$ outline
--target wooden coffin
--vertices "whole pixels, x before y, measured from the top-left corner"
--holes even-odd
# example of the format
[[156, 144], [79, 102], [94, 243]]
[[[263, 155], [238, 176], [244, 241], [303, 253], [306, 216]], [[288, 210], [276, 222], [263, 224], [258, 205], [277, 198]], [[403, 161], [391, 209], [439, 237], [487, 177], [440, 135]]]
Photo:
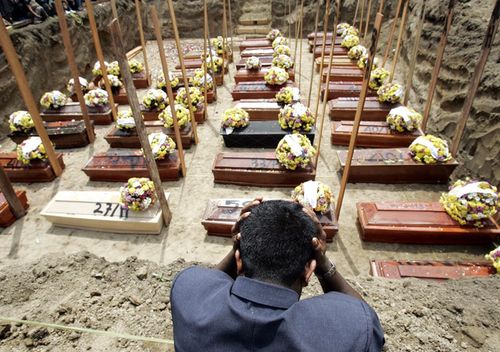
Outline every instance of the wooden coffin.
[[[242, 208], [247, 204], [253, 200], [250, 199], [213, 199], [209, 201], [202, 219], [202, 224], [206, 230], [208, 235], [231, 237], [231, 229], [238, 219]], [[338, 223], [332, 210], [325, 214], [317, 214], [320, 222], [325, 230], [328, 242], [331, 242], [333, 238], [338, 231]]]
[[[334, 56], [333, 66], [338, 67], [342, 67], [359, 68], [356, 61], [352, 60], [347, 57], [338, 56]], [[315, 59], [315, 64], [316, 72], [320, 73], [319, 72], [321, 67], [321, 57], [319, 57]], [[329, 57], [325, 57], [324, 59], [323, 57], [323, 69], [325, 70], [330, 64], [330, 59]]]
[[[308, 40], [309, 48], [309, 52], [312, 53], [314, 48], [322, 47], [323, 43], [323, 38], [314, 38], [316, 39], [312, 39]], [[344, 39], [340, 37], [336, 37], [334, 45], [339, 46], [340, 46], [343, 40]], [[327, 37], [326, 41], [325, 46], [331, 46], [332, 44], [333, 38], [331, 37]]]
[[[0, 227], [7, 227], [13, 224], [16, 220], [16, 218], [12, 212], [12, 211], [2, 192], [0, 192]], [[24, 209], [28, 209], [29, 205], [25, 191], [16, 191], [16, 196], [20, 201]]]
[[[48, 160], [33, 160], [30, 164], [26, 165], [17, 159], [17, 152], [11, 152], [9, 153], [0, 153], [0, 164], [4, 169], [11, 182], [25, 182], [29, 183], [38, 182], [49, 182], [55, 179], [56, 176]], [[63, 155], [60, 153], [56, 154], [59, 163], [64, 170]]]
[[[162, 110], [158, 110], [154, 109], [152, 110], [146, 109], [141, 103], [140, 108], [141, 106], [141, 112], [144, 118], [144, 121], [155, 121], [159, 120], [159, 114], [160, 114]], [[203, 104], [198, 111], [194, 112], [195, 119], [197, 123], [202, 124], [203, 124], [206, 119], [206, 112], [205, 105]]]
[[451, 279], [455, 280], [468, 277], [487, 277], [496, 274], [496, 269], [488, 262], [475, 262], [435, 261], [410, 261], [402, 260], [398, 261], [392, 260], [370, 260], [371, 272], [372, 276], [391, 279], [414, 278], [424, 279], [443, 280]]
[[245, 110], [249, 115], [250, 121], [260, 121], [277, 120], [281, 107], [277, 103], [275, 99], [243, 99], [235, 102], [234, 106]]
[[[347, 55], [349, 50], [346, 48], [338, 46], [334, 46], [333, 49], [333, 55], [336, 56], [343, 56], [347, 57]], [[322, 46], [318, 47], [314, 50], [314, 58], [317, 58], [322, 56]], [[325, 47], [324, 56], [329, 56], [332, 49], [332, 46], [327, 46], [329, 47]]]
[[[335, 121], [348, 120], [354, 120], [359, 101], [359, 97], [341, 97], [328, 101], [329, 111], [330, 119]], [[362, 120], [367, 121], [386, 121], [386, 118], [391, 109], [401, 106], [401, 104], [396, 104], [382, 103], [378, 101], [378, 97], [374, 96], [366, 98], [362, 114]]]
[[[457, 161], [453, 159], [444, 163], [430, 164], [416, 163], [410, 156], [407, 148], [395, 149], [387, 148], [389, 149], [355, 149], [349, 175], [348, 182], [355, 183], [381, 183], [385, 184], [400, 183], [448, 183], [450, 175], [458, 165]], [[342, 169], [345, 165], [347, 155], [347, 151], [337, 151]]]
[[[356, 146], [359, 147], [386, 148], [408, 147], [413, 141], [421, 135], [419, 131], [400, 133], [392, 131], [385, 122], [377, 121], [361, 121], [356, 141]], [[349, 144], [353, 128], [353, 121], [334, 121], [332, 125], [331, 140], [331, 144], [348, 146]]]
[[[364, 77], [364, 72], [356, 66], [357, 67], [341, 67], [333, 66], [330, 70], [330, 81], [356, 82], [362, 82]], [[328, 71], [329, 70], [325, 69], [322, 75], [322, 82], [325, 83], [327, 79]]]
[[[196, 58], [198, 59], [192, 59], [184, 60], [184, 63], [185, 69], [193, 70], [202, 67], [202, 62], [201, 58]], [[224, 64], [225, 69], [225, 73], [229, 72], [228, 71], [228, 68], [227, 61], [225, 61]], [[179, 62], [175, 67], [176, 70], [180, 70], [181, 68], [181, 66]]]
[[[220, 133], [223, 138], [225, 146], [231, 148], [276, 148], [279, 142], [286, 134], [290, 134], [292, 130], [282, 130], [277, 120], [272, 121], [253, 121], [247, 126], [243, 128], [235, 129], [231, 134], [227, 134], [222, 127]], [[312, 144], [314, 143], [315, 131], [314, 128], [309, 132], [302, 132], [300, 133], [308, 137]]]
[[[129, 132], [121, 131], [114, 125], [104, 137], [104, 138], [112, 148], [141, 148], [141, 146], [136, 130]], [[158, 121], [149, 121], [145, 122], [147, 133], [158, 132], [163, 132], [173, 139], [177, 144], [175, 133], [173, 128], [165, 128], [162, 121], [156, 120]], [[180, 129], [181, 139], [183, 148], [190, 149], [193, 142], [193, 132], [190, 123], [188, 125]]]
[[242, 82], [235, 85], [231, 93], [233, 100], [252, 99], [270, 99], [275, 98], [276, 94], [284, 87], [295, 87], [294, 83], [290, 81], [283, 85], [269, 85], [262, 81], [256, 82]]
[[[200, 59], [203, 54], [203, 50], [195, 50], [187, 52], [183, 56], [184, 60]], [[225, 52], [224, 55], [224, 60], [230, 63], [234, 62], [233, 61], [233, 53], [230, 53], [228, 56]]]
[[[47, 220], [58, 226], [93, 231], [132, 234], [159, 234], [163, 226], [162, 212], [157, 202], [146, 210], [141, 212], [136, 212], [123, 209], [119, 203], [120, 195], [120, 191], [60, 191], [55, 195], [45, 207], [41, 213]], [[168, 200], [169, 194], [165, 193]]]
[[265, 38], [257, 38], [255, 39], [249, 39], [241, 41], [240, 45], [239, 46], [240, 52], [241, 52], [247, 49], [254, 48], [272, 47], [272, 42], [269, 40]]
[[275, 187], [293, 187], [303, 182], [310, 180], [314, 180], [316, 175], [316, 171], [311, 165], [306, 169], [288, 170], [279, 164], [274, 152], [267, 152], [235, 153], [230, 152], [226, 153], [219, 153], [216, 157], [212, 169], [215, 183], [243, 185], [250, 186]]
[[368, 202], [357, 204], [358, 218], [361, 229], [360, 237], [363, 241], [380, 242], [422, 244], [445, 244], [449, 245], [458, 244], [490, 244], [494, 238], [500, 236], [500, 227], [493, 219], [483, 228], [478, 228], [471, 226], [461, 226], [450, 217], [438, 202]]
[[[247, 82], [264, 81], [264, 76], [269, 70], [269, 68], [263, 68], [260, 70], [256, 70], [238, 69], [234, 76], [235, 83]], [[290, 69], [288, 72], [290, 81], [295, 81], [295, 77], [294, 70]]]
[[128, 105], [129, 103], [127, 93], [123, 87], [119, 92], [118, 94], [113, 94], [113, 96], [114, 102], [120, 105]]
[[[268, 67], [272, 66], [273, 55], [270, 56], [263, 56], [259, 57], [261, 64], [262, 67]], [[244, 69], [246, 66], [246, 59], [248, 58], [242, 58], [237, 64], [236, 62], [236, 67], [239, 71], [239, 69]]]
[[241, 59], [242, 58], [247, 58], [253, 56], [259, 57], [263, 57], [273, 56], [275, 50], [271, 47], [268, 48], [267, 48], [246, 49], [240, 52]]
[[146, 72], [144, 70], [143, 72], [137, 73], [132, 74], [134, 86], [138, 89], [142, 89], [149, 88], [151, 81], [151, 75], [146, 76]]
[[[41, 111], [40, 115], [43, 121], [50, 122], [64, 121], [77, 120], [82, 120], [83, 118], [79, 103], [67, 103], [67, 105], [57, 110], [47, 110]], [[102, 108], [88, 108], [88, 114], [90, 119], [97, 125], [107, 125], [113, 122], [113, 118], [112, 111], [110, 105]], [[117, 106], [119, 104], [114, 104]]]
[[[322, 32], [312, 32], [307, 35], [308, 40], [311, 40], [315, 38], [323, 38], [324, 33]], [[327, 32], [327, 38], [329, 38], [333, 37], [333, 32]]]
[[[330, 81], [328, 84], [328, 100], [344, 97], [359, 97], [361, 92], [361, 82], [348, 82]], [[377, 92], [368, 88], [367, 93], [367, 97], [377, 97]], [[327, 83], [322, 83], [321, 96], [323, 96], [326, 84]]]
[[[88, 175], [91, 181], [125, 182], [132, 177], [151, 177], [146, 166], [146, 161], [140, 150], [118, 150], [116, 151], [109, 151], [95, 154], [87, 163], [82, 170]], [[174, 181], [179, 179], [180, 173], [180, 162], [176, 150], [171, 154], [165, 159], [161, 160], [157, 160], [157, 167], [162, 181]]]
[[[44, 122], [44, 126], [51, 141], [57, 149], [83, 147], [89, 144], [86, 128], [84, 121], [80, 120], [81, 121], [68, 121], [48, 122]], [[36, 130], [33, 130], [30, 134], [15, 132], [8, 135], [16, 144], [20, 144], [26, 139], [32, 136], [37, 136]]]

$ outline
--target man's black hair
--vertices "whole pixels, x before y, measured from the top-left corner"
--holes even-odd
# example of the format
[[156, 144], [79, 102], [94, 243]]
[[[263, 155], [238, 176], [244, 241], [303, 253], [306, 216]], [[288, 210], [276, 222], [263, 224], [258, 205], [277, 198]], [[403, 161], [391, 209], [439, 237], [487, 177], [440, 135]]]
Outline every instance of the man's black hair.
[[258, 279], [288, 286], [292, 285], [303, 272], [306, 264], [313, 256], [312, 239], [316, 234], [315, 224], [303, 211], [301, 205], [289, 201], [277, 200], [271, 200], [262, 203], [251, 210], [251, 214], [242, 223], [240, 229], [241, 236], [240, 251], [246, 277]]

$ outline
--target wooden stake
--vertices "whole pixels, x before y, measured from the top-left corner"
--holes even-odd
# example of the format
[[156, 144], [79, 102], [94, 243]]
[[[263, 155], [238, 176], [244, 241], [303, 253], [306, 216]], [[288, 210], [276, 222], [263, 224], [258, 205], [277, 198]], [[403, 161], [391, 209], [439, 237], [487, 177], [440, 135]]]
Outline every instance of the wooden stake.
[[381, 0], [379, 6], [379, 10], [377, 11], [383, 14], [384, 2], [384, 0]]
[[408, 8], [409, 2], [411, 1], [407, 0], [404, 6], [401, 23], [397, 42], [396, 49], [392, 63], [392, 66], [389, 79], [392, 83], [394, 76], [398, 59], [400, 51], [402, 39], [405, 27]]
[[359, 6], [360, 4], [360, 0], [357, 0], [356, 5], [355, 12], [353, 20], [353, 22], [352, 26], [355, 27], [356, 25], [357, 18]]
[[117, 20], [118, 26], [120, 29], [121, 30], [119, 19], [116, 3], [116, 0], [110, 0], [111, 4], [112, 16]]
[[[182, 174], [185, 178], [186, 174], [186, 167], [184, 158], [184, 154], [176, 110], [175, 105], [175, 101], [172, 88], [171, 83], [169, 79], [165, 79], [167, 93], [169, 101], [170, 102], [169, 107], [171, 111], [173, 121], [176, 140], [181, 167]], [[168, 63], [165, 54], [161, 32], [161, 27], [159, 23], [156, 7], [154, 5], [150, 7], [155, 35], [158, 46], [161, 65], [164, 77], [169, 77], [169, 72]], [[186, 95], [189, 95], [189, 91], [186, 91]], [[191, 107], [189, 105], [189, 110]]]
[[288, 0], [288, 35], [289, 43], [291, 43], [292, 36], [291, 31], [291, 23], [290, 19], [291, 13], [291, 0]]
[[149, 68], [147, 55], [146, 44], [143, 28], [140, 0], [135, 0], [136, 14], [139, 31], [144, 63], [145, 72], [146, 74], [147, 80], [149, 83], [150, 77]]
[[364, 13], [365, 1], [367, 0], [361, 0], [361, 7], [360, 20], [358, 32], [361, 34], [363, 26]]
[[299, 24], [300, 19], [297, 19], [298, 7], [299, 2], [297, 0], [295, 6], [295, 11], [294, 9], [295, 17], [294, 15], [295, 23], [294, 29], [295, 31], [295, 39], [294, 54], [293, 58], [294, 66], [295, 68], [296, 58], [297, 60], [297, 55], [299, 31], [300, 23]]
[[361, 116], [364, 106], [366, 98], [372, 67], [376, 52], [383, 16], [381, 13], [377, 13], [374, 26], [368, 58], [367, 65], [365, 71], [360, 96], [358, 104], [351, 134], [348, 152], [342, 176], [339, 193], [336, 206], [336, 217], [339, 218], [340, 213], [346, 188], [355, 147], [358, 132], [361, 120]]
[[299, 45], [299, 67], [298, 65], [299, 90], [301, 89], [302, 69], [302, 54], [303, 34], [303, 20], [304, 12], [303, 14], [304, 6], [304, 0], [302, 0], [301, 3], [300, 17], [299, 22], [300, 20], [299, 31], [300, 40]]
[[[319, 16], [321, 4], [320, 1], [317, 1], [316, 15], [315, 18], [314, 36], [313, 41], [313, 52], [314, 54], [316, 48], [317, 36], [316, 36], [318, 29]], [[311, 71], [309, 89], [308, 94], [307, 105], [310, 109], [311, 104], [312, 88], [313, 88], [314, 74], [315, 62], [314, 57], [312, 60]]]
[[[206, 77], [208, 73], [208, 66], [206, 63], [208, 56], [207, 39], [206, 41], [207, 36], [206, 25], [207, 19], [205, 13], [205, 6], [206, 0], [204, 0], [204, 11], [203, 9], [204, 17], [204, 22], [203, 27], [204, 31], [203, 44], [203, 59], [202, 68], [204, 72], [204, 99], [205, 103], [207, 102], [208, 98], [208, 86], [207, 82]], [[216, 84], [215, 75], [213, 75], [213, 85], [214, 87], [218, 84]]]
[[451, 150], [451, 153], [454, 158], [457, 155], [461, 139], [462, 139], [468, 118], [469, 118], [473, 102], [475, 96], [480, 83], [481, 77], [487, 62], [488, 56], [493, 45], [494, 39], [499, 26], [500, 16], [500, 0], [496, 0], [483, 43], [481, 53], [476, 65], [473, 75], [470, 88], [465, 101], [461, 116], [458, 122], [453, 139]]
[[[363, 39], [365, 39], [367, 34], [370, 21], [371, 9], [372, 0], [370, 0], [368, 1], [367, 14], [365, 26], [365, 30], [363, 35]], [[360, 34], [361, 36], [361, 33]]]
[[89, 117], [87, 108], [85, 104], [84, 97], [81, 87], [79, 78], [80, 76], [75, 59], [73, 49], [65, 17], [65, 12], [62, 4], [62, 0], [56, 0], [55, 5], [64, 46], [67, 58], [74, 84], [74, 92], [76, 93], [84, 122], [86, 127], [86, 133], [90, 143], [94, 143], [95, 137], [94, 130]]
[[226, 61], [225, 54], [226, 42], [227, 34], [227, 30], [226, 11], [226, 4], [225, 0], [223, 0], [223, 16], [222, 21], [223, 19], [222, 34], [222, 45], [223, 49], [222, 54], [222, 78], [224, 82], [225, 66]]
[[[210, 58], [211, 65], [212, 71], [214, 67], [213, 63], [213, 59], [212, 48], [210, 40], [210, 34], [208, 24], [208, 15], [207, 2], [208, 1], [204, 0], [204, 25], [205, 37], [207, 41], [209, 58]], [[214, 82], [213, 87], [215, 95], [217, 90], [217, 85], [215, 81], [215, 78], [216, 72], [213, 72], [214, 77], [213, 78]], [[205, 103], [207, 107], [207, 89], [205, 89]], [[223, 64], [222, 71], [222, 81], [224, 78], [224, 70], [225, 68]], [[208, 66], [205, 60], [205, 66]], [[207, 109], [204, 110], [207, 111]], [[205, 59], [206, 61], [206, 56]], [[206, 83], [205, 86], [206, 88]]]
[[[182, 50], [176, 18], [176, 16], [172, 0], [167, 0], [168, 7], [173, 29], [179, 61], [181, 68], [182, 76], [185, 89], [187, 93], [189, 90], [189, 85], [185, 66], [184, 62], [184, 58], [182, 54]], [[189, 108], [191, 121], [195, 144], [199, 144], [199, 139], [197, 131], [197, 124], [193, 110]], [[187, 94], [187, 101], [189, 106], [192, 106], [190, 94]], [[206, 53], [204, 53], [204, 57], [206, 57]], [[215, 84], [215, 76], [214, 78], [214, 86]], [[206, 105], [206, 99], [205, 101], [205, 107]]]
[[111, 88], [111, 85], [107, 76], [107, 71], [106, 67], [104, 63], [105, 62], [103, 53], [97, 29], [97, 27], [94, 15], [92, 1], [90, 0], [85, 0], [85, 3], [89, 20], [89, 24], [91, 29], [93, 40], [94, 45], [102, 73], [106, 91], [107, 91], [110, 105], [113, 117], [116, 122], [118, 116]]
[[[324, 61], [326, 43], [329, 18], [328, 14], [330, 10], [330, 0], [326, 0], [326, 8], [323, 21], [324, 21], [323, 26], [323, 36], [321, 56], [319, 75], [318, 91], [317, 95], [317, 99], [315, 109], [315, 113], [314, 111], [315, 116], [318, 116], [319, 104], [321, 97], [321, 78], [323, 73]], [[329, 82], [326, 82], [325, 94], [328, 94], [328, 88]], [[336, 28], [333, 35], [332, 40], [335, 40], [336, 34]], [[334, 45], [331, 49], [333, 50]]]
[[165, 225], [169, 226], [172, 216], [163, 188], [157, 165], [153, 155], [146, 131], [140, 108], [139, 102], [133, 82], [133, 79], [130, 71], [121, 33], [116, 18], [110, 23], [110, 28], [112, 39], [112, 47], [114, 55], [122, 69], [122, 75], [123, 81], [129, 95], [129, 102], [135, 122], [137, 134], [141, 145], [148, 170], [155, 187]]
[[387, 61], [389, 53], [392, 47], [392, 44], [394, 35], [400, 12], [403, 0], [399, 0], [397, 6], [395, 15], [392, 23], [390, 32], [389, 36], [382, 63], [382, 67], [385, 67], [385, 65]]
[[450, 0], [449, 2], [448, 11], [445, 24], [445, 27], [441, 37], [437, 52], [435, 65], [431, 77], [431, 81], [430, 85], [427, 99], [424, 111], [422, 125], [421, 127], [423, 131], [425, 131], [430, 114], [431, 107], [438, 79], [444, 53], [447, 42], [447, 38], [452, 24], [455, 2], [455, 0]]
[[409, 100], [410, 92], [412, 87], [412, 83], [418, 54], [418, 50], [420, 43], [421, 36], [425, 17], [425, 1], [423, 0], [421, 7], [420, 17], [417, 29], [414, 46], [412, 51], [410, 64], [405, 91], [405, 95], [403, 105], [407, 105]]
[[26, 210], [17, 196], [15, 191], [9, 179], [2, 166], [0, 166], [0, 189], [4, 196], [14, 216], [18, 219], [22, 217], [26, 214]]
[[[229, 19], [229, 26], [231, 42], [231, 54], [234, 55], [234, 51], [233, 36], [234, 36], [233, 29], [232, 15], [231, 4], [231, 0], [227, 0], [228, 11]], [[233, 64], [236, 68], [236, 62], [233, 58]]]
[[56, 176], [60, 176], [63, 171], [59, 163], [53, 146], [48, 136], [39, 113], [38, 107], [34, 99], [24, 72], [10, 37], [3, 21], [0, 21], [0, 44], [3, 50], [5, 57], [16, 80], [18, 87], [27, 109], [32, 118], [38, 135], [41, 139], [42, 143], [45, 147], [49, 162]]

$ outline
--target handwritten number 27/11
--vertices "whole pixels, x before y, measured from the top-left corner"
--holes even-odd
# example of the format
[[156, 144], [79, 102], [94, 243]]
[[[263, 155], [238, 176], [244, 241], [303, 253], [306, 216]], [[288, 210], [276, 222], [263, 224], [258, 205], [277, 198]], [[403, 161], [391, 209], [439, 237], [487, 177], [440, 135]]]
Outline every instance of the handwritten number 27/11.
[[120, 204], [116, 203], [117, 204], [109, 203], [102, 203], [96, 202], [96, 207], [93, 212], [95, 214], [100, 214], [98, 215], [113, 217], [117, 211], [119, 209], [120, 209], [120, 213], [119, 217], [122, 218], [128, 218], [128, 209], [125, 209], [120, 206]]

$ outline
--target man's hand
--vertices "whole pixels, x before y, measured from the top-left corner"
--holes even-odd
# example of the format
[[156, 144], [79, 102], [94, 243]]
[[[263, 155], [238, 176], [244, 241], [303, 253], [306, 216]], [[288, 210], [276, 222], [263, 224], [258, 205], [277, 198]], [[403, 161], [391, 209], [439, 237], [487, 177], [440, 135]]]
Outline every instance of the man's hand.
[[304, 207], [303, 210], [310, 218], [314, 223], [316, 227], [316, 236], [312, 240], [312, 245], [314, 252], [313, 257], [316, 261], [316, 269], [315, 271], [316, 275], [321, 275], [327, 272], [330, 268], [332, 264], [326, 255], [326, 234], [316, 215], [313, 210], [307, 207]]
[[251, 202], [243, 207], [240, 213], [240, 216], [237, 221], [233, 226], [231, 232], [233, 236], [233, 240], [236, 234], [240, 233], [240, 227], [243, 220], [247, 218], [250, 214], [252, 209], [259, 205], [263, 202], [263, 196], [262, 198], [261, 196], [256, 198]]

